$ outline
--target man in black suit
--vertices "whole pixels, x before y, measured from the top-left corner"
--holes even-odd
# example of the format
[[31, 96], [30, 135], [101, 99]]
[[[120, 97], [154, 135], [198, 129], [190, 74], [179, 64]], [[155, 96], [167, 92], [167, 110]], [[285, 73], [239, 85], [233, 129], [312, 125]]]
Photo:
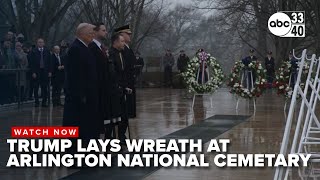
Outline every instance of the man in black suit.
[[275, 61], [273, 57], [272, 56], [272, 52], [270, 51], [267, 52], [267, 57], [265, 59], [265, 67], [267, 71], [267, 79], [269, 88], [271, 88], [271, 84], [272, 86], [275, 70]]
[[53, 65], [52, 78], [52, 88], [53, 86], [52, 93], [52, 100], [53, 106], [61, 106], [61, 93], [64, 81], [64, 64], [63, 59], [60, 54], [60, 47], [58, 46], [54, 46], [53, 48], [53, 52], [51, 56], [51, 60]]
[[136, 116], [136, 99], [135, 80], [135, 70], [134, 66], [135, 66], [136, 59], [135, 55], [133, 51], [129, 46], [129, 45], [131, 41], [131, 35], [132, 33], [129, 25], [125, 25], [125, 26], [120, 27], [115, 30], [116, 33], [120, 33], [123, 37], [125, 41], [125, 46], [123, 51], [123, 55], [125, 62], [125, 71], [127, 75], [128, 83], [130, 89], [132, 89], [132, 94], [128, 95], [127, 98], [128, 117], [131, 118], [135, 118]]
[[[180, 50], [180, 54], [177, 60], [177, 69], [178, 69], [180, 73], [182, 73], [186, 72], [189, 60], [189, 57], [186, 55], [184, 50]], [[183, 81], [183, 77], [181, 75], [180, 77], [180, 88], [185, 88]]]
[[51, 77], [52, 73], [52, 66], [50, 58], [50, 53], [48, 49], [44, 47], [44, 41], [42, 38], [38, 38], [37, 41], [37, 47], [33, 49], [33, 50], [30, 55], [30, 61], [31, 59], [30, 65], [32, 76], [34, 88], [35, 106], [39, 106], [39, 99], [38, 94], [39, 86], [41, 87], [42, 105], [42, 107], [47, 107], [48, 92], [48, 88], [49, 78]]
[[123, 56], [122, 51], [124, 49], [125, 45], [124, 37], [118, 33], [114, 35], [113, 35], [111, 41], [112, 39], [112, 46], [109, 51], [110, 57], [109, 57], [112, 61], [114, 65], [115, 76], [112, 78], [114, 82], [115, 86], [117, 90], [117, 94], [114, 95], [113, 104], [117, 105], [117, 99], [121, 100], [120, 101], [121, 109], [121, 120], [119, 124], [119, 129], [118, 133], [121, 144], [125, 144], [125, 140], [126, 138], [125, 134], [127, 130], [128, 126], [128, 122], [127, 103], [127, 96], [132, 94], [132, 90], [129, 85], [127, 76], [127, 72], [125, 71], [126, 63]]
[[[77, 27], [76, 34], [76, 39], [72, 44], [68, 52], [67, 58], [65, 62], [65, 87], [66, 93], [63, 118], [63, 126], [79, 126], [79, 138], [82, 139], [84, 144], [88, 143], [89, 139], [94, 139], [99, 138], [100, 133], [99, 128], [100, 123], [97, 115], [98, 113], [98, 79], [96, 63], [95, 59], [87, 46], [92, 42], [94, 36], [93, 25], [86, 23], [82, 23]], [[76, 150], [72, 148], [70, 153]]]
[[102, 23], [97, 23], [99, 24], [95, 24], [95, 28], [94, 29], [95, 33], [95, 37], [91, 43], [89, 44], [89, 48], [92, 53], [94, 56], [97, 64], [98, 82], [99, 88], [98, 86], [99, 92], [99, 120], [102, 128], [105, 123], [104, 135], [105, 133], [105, 138], [109, 139], [113, 138], [111, 137], [112, 129], [112, 124], [111, 101], [110, 92], [111, 90], [109, 72], [108, 72], [110, 61], [109, 63], [109, 58], [108, 58], [105, 45], [103, 44], [103, 40], [105, 40], [107, 35], [107, 31], [105, 25]]

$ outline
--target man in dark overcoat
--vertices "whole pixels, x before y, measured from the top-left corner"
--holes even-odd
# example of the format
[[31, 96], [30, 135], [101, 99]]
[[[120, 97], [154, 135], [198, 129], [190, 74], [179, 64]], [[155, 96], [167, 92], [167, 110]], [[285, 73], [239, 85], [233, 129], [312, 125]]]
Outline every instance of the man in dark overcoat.
[[98, 79], [96, 63], [95, 59], [87, 46], [92, 42], [94, 35], [93, 25], [86, 23], [82, 23], [77, 27], [76, 34], [76, 38], [69, 49], [65, 64], [65, 85], [66, 93], [63, 118], [63, 126], [79, 126], [79, 138], [82, 139], [84, 144], [88, 143], [89, 139], [94, 139], [99, 138], [100, 132], [100, 122], [98, 116]]
[[106, 38], [107, 32], [105, 25], [102, 23], [96, 23], [94, 29], [95, 33], [95, 37], [89, 45], [90, 50], [94, 56], [97, 64], [98, 84], [99, 95], [98, 101], [99, 99], [99, 118], [101, 130], [105, 134], [105, 138], [110, 139], [112, 138], [111, 133], [112, 135], [113, 126], [111, 106], [113, 106], [111, 99], [111, 92], [112, 88], [110, 80], [109, 69], [110, 63], [111, 63], [107, 55], [107, 50], [103, 42]]

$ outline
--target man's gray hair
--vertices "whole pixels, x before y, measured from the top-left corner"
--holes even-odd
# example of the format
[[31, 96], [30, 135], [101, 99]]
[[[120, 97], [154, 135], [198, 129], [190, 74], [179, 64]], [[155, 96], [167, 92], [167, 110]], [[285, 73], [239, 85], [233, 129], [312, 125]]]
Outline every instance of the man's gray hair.
[[89, 29], [92, 28], [92, 30], [95, 26], [91, 24], [87, 23], [80, 23], [77, 28], [76, 31], [76, 36], [78, 36], [78, 37]]

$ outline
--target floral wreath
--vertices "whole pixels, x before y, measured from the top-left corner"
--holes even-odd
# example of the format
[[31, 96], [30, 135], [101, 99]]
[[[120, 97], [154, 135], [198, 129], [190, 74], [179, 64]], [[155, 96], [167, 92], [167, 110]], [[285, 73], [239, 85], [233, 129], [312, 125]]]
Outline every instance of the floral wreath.
[[[227, 85], [231, 88], [230, 93], [235, 94], [236, 94], [241, 97], [246, 98], [256, 98], [260, 97], [265, 90], [267, 86], [266, 79], [266, 70], [262, 67], [261, 63], [257, 61], [252, 61], [247, 67], [241, 62], [243, 61], [236, 61], [231, 73], [229, 77]], [[250, 90], [246, 88], [243, 87], [241, 83], [241, 75], [245, 67], [247, 70], [252, 71], [253, 75], [255, 75], [255, 80], [254, 84], [255, 86]]]
[[[289, 84], [290, 80], [290, 76], [292, 68], [292, 66], [290, 62], [288, 61], [283, 61], [281, 65], [276, 74], [276, 79], [273, 85], [277, 90], [277, 94], [280, 95], [284, 95], [285, 97], [285, 98], [289, 99], [292, 97], [293, 91], [292, 86], [291, 88]], [[306, 62], [303, 69], [302, 78], [303, 78], [307, 76], [309, 68], [309, 66]], [[300, 83], [300, 87], [304, 87], [304, 83]], [[299, 98], [298, 96], [297, 98]], [[298, 71], [297, 72], [298, 74]]]
[[[223, 79], [224, 77], [222, 69], [220, 65], [215, 58], [205, 52], [202, 49], [197, 52], [196, 56], [189, 61], [187, 67], [186, 71], [182, 73], [181, 74], [187, 86], [188, 91], [191, 93], [213, 93], [218, 89], [221, 84], [222, 86]], [[210, 68], [209, 71], [211, 73], [209, 78], [207, 82], [203, 84], [198, 83], [197, 75], [200, 67], [202, 63], [205, 63], [206, 68]]]

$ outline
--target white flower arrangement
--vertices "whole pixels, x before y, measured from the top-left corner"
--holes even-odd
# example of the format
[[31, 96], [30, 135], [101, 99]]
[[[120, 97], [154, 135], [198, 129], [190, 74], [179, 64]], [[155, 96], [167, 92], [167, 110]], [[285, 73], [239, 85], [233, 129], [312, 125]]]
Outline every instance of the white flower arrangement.
[[[283, 61], [280, 68], [279, 68], [277, 73], [276, 74], [276, 80], [274, 84], [274, 86], [277, 90], [277, 94], [280, 95], [280, 94], [285, 96], [285, 98], [289, 99], [292, 97], [292, 93], [293, 93], [292, 87], [289, 86], [290, 80], [290, 75], [292, 70], [291, 66], [292, 67], [291, 63], [288, 61]], [[308, 68], [309, 66], [306, 61], [306, 64], [302, 67], [304, 67], [303, 69], [301, 78], [303, 79], [306, 78], [308, 71], [305, 71], [305, 68]], [[304, 86], [302, 82], [300, 85], [300, 86]], [[298, 63], [299, 67], [301, 63]], [[298, 96], [297, 98], [299, 98]]]
[[255, 98], [260, 97], [266, 88], [266, 71], [262, 66], [260, 62], [254, 61], [250, 63], [249, 64], [247, 68], [248, 68], [254, 73], [255, 73], [256, 80], [254, 83], [254, 87], [250, 90], [243, 87], [241, 83], [241, 73], [244, 70], [245, 66], [242, 62], [243, 61], [236, 61], [231, 73], [229, 76], [228, 85], [231, 89], [230, 93], [236, 94], [244, 98]]
[[216, 58], [213, 57], [209, 54], [207, 54], [208, 57], [205, 62], [207, 66], [207, 68], [210, 68], [210, 76], [211, 76], [205, 84], [200, 84], [198, 83], [197, 74], [201, 64], [200, 59], [200, 58], [196, 56], [193, 58], [191, 60], [188, 64], [186, 72], [181, 74], [183, 77], [186, 84], [187, 84], [188, 92], [193, 93], [214, 93], [219, 87], [222, 84], [224, 76], [222, 69], [220, 65], [217, 61]]

